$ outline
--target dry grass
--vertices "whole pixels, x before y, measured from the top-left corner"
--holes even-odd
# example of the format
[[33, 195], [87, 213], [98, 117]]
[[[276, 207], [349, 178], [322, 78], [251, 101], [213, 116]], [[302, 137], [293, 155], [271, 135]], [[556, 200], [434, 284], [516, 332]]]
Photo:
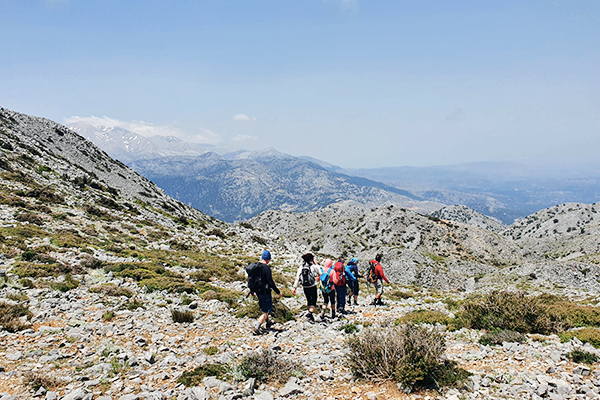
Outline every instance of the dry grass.
[[0, 325], [7, 331], [12, 333], [26, 329], [30, 327], [30, 324], [21, 321], [21, 318], [24, 317], [31, 318], [31, 314], [32, 315], [27, 306], [21, 304], [13, 305], [6, 303], [0, 303]]
[[453, 385], [467, 377], [469, 373], [457, 367], [455, 362], [448, 361], [444, 356], [445, 346], [445, 340], [443, 334], [434, 329], [430, 329], [420, 325], [407, 324], [395, 327], [365, 329], [364, 333], [349, 338], [346, 343], [348, 350], [346, 360], [356, 378], [368, 380], [389, 379], [397, 381], [408, 387], [433, 385], [440, 386]]

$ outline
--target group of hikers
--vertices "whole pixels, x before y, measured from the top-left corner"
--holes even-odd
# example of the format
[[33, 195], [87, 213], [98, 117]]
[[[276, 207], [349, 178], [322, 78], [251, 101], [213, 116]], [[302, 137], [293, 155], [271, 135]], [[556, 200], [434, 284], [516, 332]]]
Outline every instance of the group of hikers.
[[[385, 275], [381, 266], [382, 254], [377, 254], [374, 259], [369, 261], [369, 266], [364, 276], [360, 274], [358, 268], [359, 259], [353, 256], [347, 264], [341, 256], [335, 264], [331, 259], [326, 259], [323, 267], [317, 264], [313, 254], [307, 253], [302, 256], [302, 262], [297, 271], [293, 287], [293, 294], [296, 295], [298, 286], [302, 286], [307, 303], [308, 311], [307, 318], [310, 322], [314, 322], [314, 311], [317, 306], [319, 290], [324, 298], [322, 308], [325, 315], [329, 305], [331, 305], [331, 319], [336, 318], [336, 314], [346, 314], [346, 303], [358, 305], [359, 285], [358, 278], [365, 278], [368, 283], [374, 285], [376, 292], [372, 305], [384, 305], [382, 298], [384, 281], [389, 284], [389, 280]], [[248, 286], [250, 293], [257, 295], [259, 307], [262, 312], [258, 319], [253, 332], [256, 336], [262, 334], [263, 322], [268, 330], [272, 324], [269, 315], [273, 308], [272, 291], [282, 298], [282, 293], [273, 280], [270, 266], [271, 254], [269, 250], [264, 250], [259, 262], [250, 264], [246, 269], [248, 276]]]

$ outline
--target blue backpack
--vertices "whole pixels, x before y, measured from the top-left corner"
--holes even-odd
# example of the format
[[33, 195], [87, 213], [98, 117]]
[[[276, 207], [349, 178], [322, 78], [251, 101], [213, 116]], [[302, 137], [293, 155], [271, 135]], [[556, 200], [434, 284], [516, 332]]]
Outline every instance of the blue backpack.
[[323, 273], [320, 277], [319, 279], [321, 287], [321, 290], [325, 293], [329, 293], [332, 291], [330, 281], [330, 273], [333, 268], [332, 266], [328, 271]]

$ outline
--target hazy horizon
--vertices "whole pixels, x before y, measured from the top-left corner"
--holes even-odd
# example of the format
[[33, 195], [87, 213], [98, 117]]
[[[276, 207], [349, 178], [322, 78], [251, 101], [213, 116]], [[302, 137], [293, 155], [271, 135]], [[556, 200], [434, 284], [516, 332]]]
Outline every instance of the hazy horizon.
[[104, 121], [138, 133], [164, 135], [226, 148], [251, 150], [270, 147], [295, 156], [307, 155], [344, 168], [413, 167], [454, 165], [477, 162], [511, 162], [572, 167], [595, 162], [600, 144], [600, 77], [597, 73], [600, 57], [600, 3], [592, 1], [546, 3], [498, 2], [387, 1], [369, 3], [358, 0], [317, 0], [298, 3], [265, 1], [145, 2], [42, 0], [27, 2], [0, 0], [4, 18], [0, 32], [6, 39], [0, 46], [0, 106], [61, 122], [80, 120]]

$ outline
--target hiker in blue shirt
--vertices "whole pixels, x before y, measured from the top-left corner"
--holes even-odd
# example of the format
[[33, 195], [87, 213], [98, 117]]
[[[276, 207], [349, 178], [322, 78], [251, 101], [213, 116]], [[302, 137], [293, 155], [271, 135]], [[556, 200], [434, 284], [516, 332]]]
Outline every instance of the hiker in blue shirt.
[[357, 300], [359, 292], [359, 282], [357, 278], [363, 277], [359, 273], [358, 268], [358, 264], [359, 260], [357, 257], [353, 257], [348, 263], [347, 267], [346, 265], [347, 276], [350, 276], [350, 274], [356, 278], [353, 280], [349, 278], [347, 283], [349, 288], [348, 299], [348, 304], [351, 304], [352, 296], [354, 299], [354, 305], [358, 305]]

